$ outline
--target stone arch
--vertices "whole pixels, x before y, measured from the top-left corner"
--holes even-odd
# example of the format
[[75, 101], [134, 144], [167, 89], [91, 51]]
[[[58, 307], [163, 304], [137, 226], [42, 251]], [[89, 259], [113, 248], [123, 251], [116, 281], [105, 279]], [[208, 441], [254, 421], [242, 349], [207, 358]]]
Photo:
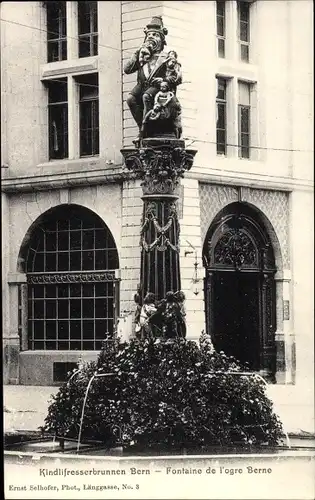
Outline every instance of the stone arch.
[[245, 201], [247, 202], [235, 202], [229, 203], [222, 208], [222, 209], [218, 211], [210, 223], [204, 237], [203, 246], [205, 242], [209, 237], [209, 235], [213, 229], [219, 222], [220, 218], [226, 214], [231, 210], [237, 205], [242, 206], [247, 206], [251, 209], [253, 213], [267, 233], [273, 248], [273, 251], [275, 260], [275, 264], [277, 271], [277, 275], [281, 275], [283, 268], [283, 261], [281, 248], [278, 236], [271, 222], [264, 212], [252, 203]]
[[31, 224], [26, 232], [20, 245], [16, 266], [17, 266], [16, 270], [21, 273], [25, 273], [25, 255], [27, 251], [30, 239], [34, 231], [40, 224], [44, 222], [46, 218], [58, 211], [63, 209], [63, 207], [66, 211], [70, 207], [80, 207], [81, 210], [91, 214], [100, 220], [104, 226], [108, 229], [115, 243], [118, 255], [118, 263], [119, 261], [119, 252], [118, 250], [119, 246], [116, 241], [114, 235], [108, 222], [103, 220], [101, 216], [93, 210], [81, 204], [58, 204], [41, 213]]
[[[275, 276], [276, 272], [282, 272], [282, 256], [278, 238], [268, 218], [258, 209], [249, 203], [232, 202], [219, 211], [210, 224], [203, 245], [203, 262], [206, 269], [205, 286], [206, 320], [207, 330], [212, 336], [217, 347], [245, 362], [249, 362], [254, 371], [259, 371], [271, 380], [275, 380], [277, 360], [276, 343], [277, 322], [282, 320], [277, 315], [278, 303]], [[248, 361], [243, 353], [248, 348]], [[247, 312], [251, 319], [246, 320]]]

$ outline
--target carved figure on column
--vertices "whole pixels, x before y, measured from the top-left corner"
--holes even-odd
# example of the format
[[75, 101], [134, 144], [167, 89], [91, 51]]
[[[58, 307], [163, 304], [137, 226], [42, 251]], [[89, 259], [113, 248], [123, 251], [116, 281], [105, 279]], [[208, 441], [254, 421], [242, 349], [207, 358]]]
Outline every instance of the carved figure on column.
[[[136, 51], [124, 67], [125, 74], [131, 74], [137, 72], [137, 83], [128, 96], [127, 101], [131, 113], [139, 128], [139, 137], [153, 137], [162, 134], [169, 134], [179, 138], [182, 132], [181, 121], [181, 107], [176, 95], [177, 86], [182, 83], [182, 77], [181, 66], [177, 59], [177, 53], [174, 51], [164, 52], [168, 30], [164, 27], [162, 17], [154, 16], [149, 24], [144, 28], [145, 36], [144, 42]], [[162, 94], [167, 95], [165, 103], [161, 104], [163, 98]], [[158, 93], [158, 101], [154, 101]]]

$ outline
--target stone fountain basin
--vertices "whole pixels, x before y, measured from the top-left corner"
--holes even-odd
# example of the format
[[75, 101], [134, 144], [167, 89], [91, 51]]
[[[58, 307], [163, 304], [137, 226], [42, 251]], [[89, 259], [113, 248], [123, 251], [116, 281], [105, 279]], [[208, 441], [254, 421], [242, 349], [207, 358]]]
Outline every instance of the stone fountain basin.
[[65, 440], [61, 447], [59, 440], [50, 438], [52, 436], [44, 436], [38, 432], [34, 431], [26, 432], [18, 431], [13, 433], [5, 433], [4, 451], [14, 452], [18, 453], [22, 452], [38, 454], [56, 454], [69, 455], [110, 456], [150, 456], [173, 455], [231, 455], [235, 454], [239, 455], [246, 454], [281, 454], [289, 452], [315, 452], [315, 436], [290, 436], [290, 447], [285, 443], [274, 447], [268, 446], [262, 446], [258, 447], [250, 446], [229, 446], [231, 447], [210, 446], [203, 449], [198, 448], [194, 449], [177, 449], [179, 450], [160, 448], [162, 449], [137, 449], [133, 447], [121, 447], [109, 448], [104, 443], [98, 442], [83, 442], [77, 450], [77, 441], [73, 440]]

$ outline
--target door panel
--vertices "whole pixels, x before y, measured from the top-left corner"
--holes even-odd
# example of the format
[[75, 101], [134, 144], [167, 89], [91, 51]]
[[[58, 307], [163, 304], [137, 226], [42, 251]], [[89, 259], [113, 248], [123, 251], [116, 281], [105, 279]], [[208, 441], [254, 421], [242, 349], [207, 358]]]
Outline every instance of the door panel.
[[243, 364], [247, 362], [252, 370], [259, 370], [260, 335], [259, 305], [259, 273], [215, 272], [213, 275], [213, 325], [212, 329], [215, 348], [235, 357]]

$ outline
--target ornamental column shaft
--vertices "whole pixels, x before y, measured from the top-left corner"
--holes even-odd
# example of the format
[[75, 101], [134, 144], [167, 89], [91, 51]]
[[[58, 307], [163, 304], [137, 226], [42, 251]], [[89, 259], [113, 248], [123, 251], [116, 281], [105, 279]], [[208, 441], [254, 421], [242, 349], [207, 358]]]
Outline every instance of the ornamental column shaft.
[[180, 228], [177, 211], [178, 189], [180, 178], [184, 176], [184, 172], [191, 168], [196, 151], [185, 149], [185, 144], [183, 140], [174, 138], [155, 137], [142, 140], [142, 146], [137, 148], [126, 148], [122, 150], [125, 160], [126, 167], [143, 180], [141, 184], [143, 192], [143, 212], [142, 225], [140, 233], [141, 261], [141, 267], [140, 278], [142, 299], [149, 292], [153, 293], [158, 300], [165, 298], [167, 291], [176, 292], [181, 290], [179, 247], [179, 240]]

